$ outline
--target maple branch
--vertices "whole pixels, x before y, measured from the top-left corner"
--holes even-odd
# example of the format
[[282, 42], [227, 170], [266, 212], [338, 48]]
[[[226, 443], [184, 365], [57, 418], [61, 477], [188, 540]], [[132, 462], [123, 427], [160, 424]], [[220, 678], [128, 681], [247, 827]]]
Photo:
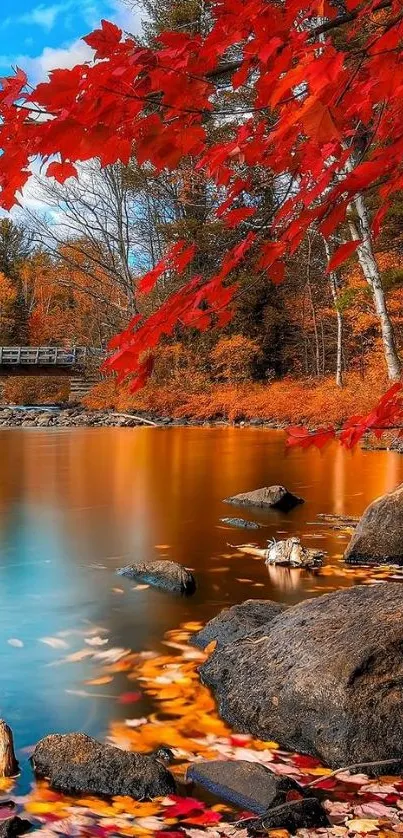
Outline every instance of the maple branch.
[[[353, 21], [359, 16], [361, 10], [357, 9], [340, 15], [336, 18], [313, 28], [312, 33], [313, 36], [323, 34]], [[392, 6], [392, 0], [381, 0], [373, 7], [372, 12], [376, 12]]]

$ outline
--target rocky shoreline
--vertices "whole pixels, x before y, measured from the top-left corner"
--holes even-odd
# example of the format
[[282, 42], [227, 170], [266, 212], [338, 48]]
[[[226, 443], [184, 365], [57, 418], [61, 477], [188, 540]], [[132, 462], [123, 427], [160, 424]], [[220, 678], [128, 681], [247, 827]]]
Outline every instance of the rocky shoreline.
[[[267, 430], [285, 430], [288, 424], [260, 418], [255, 418], [233, 422], [222, 419], [201, 420], [189, 418], [177, 418], [166, 416], [160, 416], [144, 411], [139, 411], [135, 414], [117, 412], [110, 410], [90, 410], [80, 405], [64, 406], [0, 406], [0, 428], [13, 428], [18, 427], [35, 428], [82, 427], [220, 427], [252, 428]], [[367, 436], [361, 443], [362, 449], [371, 451], [386, 450], [403, 454], [403, 438], [398, 438], [394, 432], [388, 432], [381, 441], [372, 434]]]
[[140, 412], [136, 414], [122, 413], [104, 410], [89, 410], [80, 406], [70, 406], [54, 407], [42, 406], [28, 407], [0, 406], [0, 427], [131, 427], [141, 426], [162, 427], [170, 426], [187, 427], [227, 427], [231, 426], [242, 427], [256, 427], [268, 429], [282, 429], [278, 423], [256, 419], [233, 423], [223, 420], [195, 420], [183, 418], [178, 419], [171, 417], [156, 416], [146, 412]]

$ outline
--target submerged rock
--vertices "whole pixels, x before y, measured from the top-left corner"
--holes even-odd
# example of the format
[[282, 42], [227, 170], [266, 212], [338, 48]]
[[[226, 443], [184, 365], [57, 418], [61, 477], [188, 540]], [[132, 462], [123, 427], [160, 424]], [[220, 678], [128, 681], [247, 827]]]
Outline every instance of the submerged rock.
[[268, 830], [275, 829], [286, 829], [292, 836], [300, 829], [317, 829], [332, 826], [325, 810], [317, 798], [313, 797], [307, 797], [299, 800], [292, 800], [270, 809], [265, 814], [261, 819], [254, 819], [246, 822], [248, 833], [253, 835], [260, 832], [267, 833]]
[[403, 565], [403, 483], [396, 490], [373, 501], [367, 508], [362, 516], [347, 548], [344, 557], [346, 562], [352, 564], [394, 564]]
[[286, 801], [289, 794], [302, 797], [304, 793], [303, 787], [290, 778], [276, 775], [263, 765], [242, 760], [227, 761], [221, 760], [211, 760], [201, 763], [193, 763], [186, 772], [186, 779], [194, 782], [221, 799], [243, 809], [262, 815], [266, 812], [269, 807], [280, 805]]
[[224, 523], [229, 526], [237, 528], [255, 529], [259, 529], [263, 526], [260, 524], [255, 522], [240, 518], [231, 518], [223, 517], [225, 518], [220, 518], [220, 522]]
[[[212, 688], [217, 699], [221, 716], [233, 727], [264, 740], [274, 740], [287, 750], [310, 754], [334, 767], [358, 763], [396, 759], [396, 765], [387, 769], [399, 774], [403, 767], [403, 692], [401, 688], [403, 677], [403, 585], [390, 582], [374, 586], [359, 586], [318, 597], [286, 609], [248, 636], [217, 648], [200, 669], [203, 682]], [[375, 767], [371, 773], [381, 773]]]
[[293, 567], [300, 567], [311, 568], [321, 566], [323, 562], [324, 552], [315, 549], [304, 547], [298, 537], [294, 536], [278, 542], [274, 540], [270, 542], [266, 551], [265, 562], [268, 565], [282, 564], [283, 565], [289, 565]]
[[48, 779], [52, 787], [67, 793], [79, 793], [112, 796], [129, 796], [139, 800], [148, 799], [166, 795], [175, 791], [175, 780], [156, 755], [147, 755], [128, 752], [112, 746], [103, 744], [82, 733], [73, 733], [62, 735], [50, 735], [41, 740], [36, 746], [31, 759], [34, 770], [38, 776]]
[[219, 648], [239, 639], [245, 638], [262, 626], [266, 626], [285, 609], [286, 605], [268, 600], [249, 600], [222, 611], [193, 636], [191, 640], [192, 644], [204, 649], [214, 640]]
[[117, 571], [118, 575], [135, 579], [140, 582], [145, 583], [162, 590], [187, 596], [193, 595], [196, 590], [196, 581], [192, 572], [178, 563], [165, 560], [157, 560], [148, 563], [139, 561], [129, 566], [121, 568]]
[[303, 499], [291, 493], [283, 486], [276, 485], [269, 487], [265, 487], [249, 492], [239, 494], [224, 499], [224, 502], [242, 506], [253, 506], [263, 508], [275, 508], [284, 511], [288, 511], [298, 505], [305, 502]]
[[29, 821], [16, 816], [13, 816], [0, 821], [0, 838], [14, 838], [27, 832], [31, 829], [32, 825]]

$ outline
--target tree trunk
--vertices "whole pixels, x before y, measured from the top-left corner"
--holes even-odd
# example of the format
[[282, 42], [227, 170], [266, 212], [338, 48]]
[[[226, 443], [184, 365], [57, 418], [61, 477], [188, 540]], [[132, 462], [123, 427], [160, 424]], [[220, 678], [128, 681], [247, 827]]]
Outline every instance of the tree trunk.
[[308, 246], [307, 269], [307, 278], [306, 285], [308, 292], [311, 309], [315, 346], [315, 364], [317, 377], [320, 377], [320, 349], [318, 329], [317, 318], [311, 283], [311, 266], [312, 246], [311, 239], [308, 232]]
[[[333, 270], [329, 275], [331, 291], [335, 309], [337, 325], [337, 337], [336, 360], [336, 385], [341, 388], [343, 385], [343, 377], [342, 373], [343, 365], [343, 321], [342, 314], [339, 307], [338, 290], [338, 281], [336, 273]], [[331, 255], [329, 245], [326, 239], [323, 238], [327, 261], [329, 263]]]
[[[368, 212], [362, 195], [358, 195], [350, 206], [348, 213], [348, 222], [351, 235], [354, 240], [361, 239], [361, 243], [357, 249], [358, 260], [366, 280], [371, 288], [376, 312], [379, 321], [383, 344], [384, 354], [389, 378], [392, 382], [400, 379], [402, 369], [396, 346], [394, 332], [388, 311], [381, 276], [372, 245], [371, 231]], [[359, 220], [359, 230], [352, 216], [352, 207], [354, 207]]]

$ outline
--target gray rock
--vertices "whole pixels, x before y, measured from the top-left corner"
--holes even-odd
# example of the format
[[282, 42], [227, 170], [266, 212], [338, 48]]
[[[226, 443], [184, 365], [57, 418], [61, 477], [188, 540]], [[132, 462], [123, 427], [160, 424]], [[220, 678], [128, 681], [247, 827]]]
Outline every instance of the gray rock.
[[287, 511], [304, 502], [303, 499], [291, 493], [284, 486], [274, 485], [276, 486], [265, 487], [249, 492], [242, 493], [224, 499], [224, 503], [230, 503], [235, 505], [279, 509], [283, 511]]
[[357, 586], [309, 600], [287, 609], [247, 637], [218, 647], [200, 669], [202, 679], [215, 693], [222, 717], [234, 728], [266, 740], [274, 740], [287, 750], [310, 754], [335, 767], [364, 762], [378, 762], [395, 759], [397, 764], [388, 767], [388, 773], [403, 770], [403, 667], [403, 584], [390, 582], [373, 586]]
[[175, 780], [155, 755], [146, 755], [128, 752], [112, 746], [103, 744], [82, 733], [73, 733], [62, 735], [50, 735], [41, 740], [36, 746], [31, 761], [36, 774], [47, 779], [52, 787], [68, 793], [83, 793], [112, 796], [114, 795], [129, 796], [139, 800], [163, 796], [175, 791]]
[[190, 596], [194, 594], [196, 590], [196, 581], [192, 572], [181, 565], [175, 562], [164, 560], [158, 560], [147, 563], [139, 561], [129, 566], [121, 568], [117, 571], [118, 575], [132, 578], [167, 592], [176, 593], [183, 595]]
[[192, 637], [192, 644], [204, 649], [213, 641], [217, 641], [217, 647], [221, 648], [227, 644], [246, 637], [253, 633], [262, 626], [266, 626], [286, 608], [284, 604], [266, 600], [248, 600], [221, 612], [204, 626], [199, 632]]
[[385, 564], [390, 563], [403, 565], [403, 483], [396, 490], [377, 499], [368, 506], [358, 524], [345, 553], [345, 561], [351, 564]]
[[223, 517], [225, 518], [220, 518], [220, 522], [233, 527], [237, 528], [256, 529], [261, 529], [262, 525], [258, 523], [241, 518], [231, 518]]
[[292, 800], [281, 805], [270, 809], [260, 820], [253, 820], [245, 822], [249, 833], [253, 835], [260, 832], [266, 833], [271, 829], [286, 829], [292, 836], [300, 829], [317, 829], [332, 826], [326, 812], [317, 798], [312, 797], [299, 800]]
[[0, 838], [14, 838], [29, 831], [32, 825], [29, 821], [16, 816], [13, 816], [0, 821]]
[[299, 785], [291, 778], [277, 776], [262, 764], [249, 762], [245, 760], [226, 761], [222, 760], [210, 760], [202, 763], [193, 763], [186, 772], [186, 779], [194, 782], [221, 799], [229, 802], [240, 808], [262, 815], [266, 812], [269, 807], [280, 805], [286, 802], [288, 794], [304, 796], [303, 787]]

